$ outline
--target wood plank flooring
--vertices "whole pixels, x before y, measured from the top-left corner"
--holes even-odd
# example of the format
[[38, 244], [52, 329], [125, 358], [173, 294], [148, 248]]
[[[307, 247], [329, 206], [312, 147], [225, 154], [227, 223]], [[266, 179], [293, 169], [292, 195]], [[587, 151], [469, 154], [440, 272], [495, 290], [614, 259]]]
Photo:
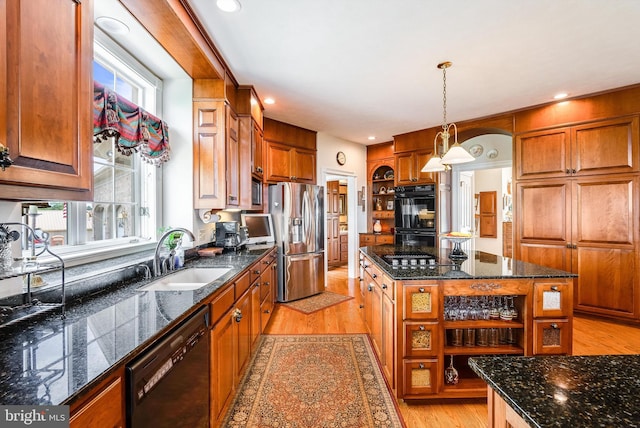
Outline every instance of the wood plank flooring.
[[[265, 333], [270, 334], [324, 334], [347, 333], [366, 333], [366, 327], [362, 319], [359, 307], [361, 303], [358, 290], [358, 279], [348, 279], [346, 267], [329, 270], [327, 277], [327, 290], [346, 295], [354, 296], [356, 298], [308, 315], [277, 304], [270, 323]], [[485, 400], [466, 400], [453, 402], [448, 401], [417, 403], [399, 403], [399, 408], [408, 428], [446, 428], [459, 427], [470, 428], [487, 426], [487, 408]], [[609, 322], [587, 317], [574, 317], [573, 354], [578, 355], [629, 354], [640, 353], [640, 327]]]

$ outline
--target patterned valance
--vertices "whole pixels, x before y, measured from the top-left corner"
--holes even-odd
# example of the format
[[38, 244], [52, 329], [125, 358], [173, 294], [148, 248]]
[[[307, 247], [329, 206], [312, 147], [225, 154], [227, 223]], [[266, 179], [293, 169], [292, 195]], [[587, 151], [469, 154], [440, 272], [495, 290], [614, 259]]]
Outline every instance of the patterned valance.
[[170, 157], [169, 132], [168, 126], [165, 122], [97, 82], [94, 82], [94, 143], [99, 143], [111, 137], [115, 137], [117, 150], [127, 156], [137, 151], [145, 161], [158, 166], [162, 163], [168, 161]]

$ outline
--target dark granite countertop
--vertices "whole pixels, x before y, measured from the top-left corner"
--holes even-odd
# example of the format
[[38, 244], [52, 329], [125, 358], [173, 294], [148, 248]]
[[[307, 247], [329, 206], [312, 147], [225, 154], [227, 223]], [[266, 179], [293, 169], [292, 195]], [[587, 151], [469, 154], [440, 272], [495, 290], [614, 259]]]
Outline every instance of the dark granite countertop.
[[531, 427], [640, 427], [640, 401], [637, 396], [640, 389], [640, 355], [607, 355], [603, 356], [490, 357], [474, 357], [469, 359], [469, 366], [515, 410]]
[[[450, 250], [427, 247], [414, 247], [408, 248], [391, 245], [381, 245], [377, 246], [361, 247], [360, 250], [365, 254], [394, 280], [415, 280], [470, 279], [504, 279], [527, 278], [565, 278], [578, 276], [572, 273], [529, 263], [480, 251], [468, 252], [468, 259], [454, 262], [449, 257]], [[394, 267], [385, 260], [386, 255], [428, 254], [435, 257], [436, 264], [432, 266], [402, 266]]]
[[199, 258], [188, 262], [186, 267], [231, 267], [230, 272], [208, 285], [195, 291], [141, 292], [136, 289], [154, 280], [128, 280], [95, 295], [68, 302], [66, 306], [66, 318], [62, 319], [58, 312], [20, 322], [0, 329], [0, 341], [2, 348], [0, 355], [0, 403], [4, 405], [54, 405], [67, 403], [106, 377], [114, 370], [134, 357], [189, 315], [194, 312], [218, 289], [267, 252], [268, 248], [259, 250], [244, 250], [221, 255], [211, 258]]

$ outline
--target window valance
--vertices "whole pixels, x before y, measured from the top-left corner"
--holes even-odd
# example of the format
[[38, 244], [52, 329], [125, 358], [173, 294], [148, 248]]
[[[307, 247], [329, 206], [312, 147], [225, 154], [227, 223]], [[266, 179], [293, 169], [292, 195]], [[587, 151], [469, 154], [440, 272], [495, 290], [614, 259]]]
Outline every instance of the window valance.
[[165, 122], [97, 82], [94, 82], [94, 103], [93, 107], [94, 129], [94, 143], [98, 143], [111, 137], [115, 138], [117, 150], [127, 156], [137, 151], [145, 161], [158, 166], [170, 159], [169, 131], [168, 126]]

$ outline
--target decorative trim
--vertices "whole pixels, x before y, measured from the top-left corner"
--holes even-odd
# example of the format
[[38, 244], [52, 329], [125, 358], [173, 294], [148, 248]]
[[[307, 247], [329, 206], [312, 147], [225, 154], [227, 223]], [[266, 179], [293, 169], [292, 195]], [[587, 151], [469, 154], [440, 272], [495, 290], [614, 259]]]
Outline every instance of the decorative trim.
[[494, 283], [473, 283], [468, 287], [474, 290], [486, 291], [490, 291], [502, 288], [502, 285]]

